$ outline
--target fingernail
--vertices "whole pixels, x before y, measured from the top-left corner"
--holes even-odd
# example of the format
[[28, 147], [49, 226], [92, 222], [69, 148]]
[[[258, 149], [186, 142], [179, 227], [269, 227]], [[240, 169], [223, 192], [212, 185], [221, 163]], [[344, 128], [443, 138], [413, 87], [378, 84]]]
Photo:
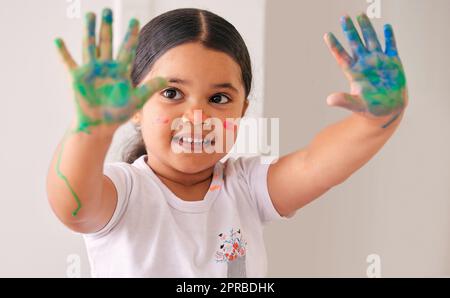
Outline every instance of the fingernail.
[[95, 18], [95, 14], [92, 12], [88, 12], [87, 14], [86, 12], [85, 19], [88, 21], [90, 21]]
[[139, 21], [137, 19], [133, 18], [132, 18], [129, 23], [129, 27], [133, 27], [138, 25], [139, 23]]
[[62, 48], [63, 44], [63, 42], [61, 38], [56, 38], [54, 41], [55, 45], [60, 49]]
[[390, 24], [386, 24], [385, 26], [384, 24], [384, 30], [386, 37], [391, 37], [393, 36], [393, 32], [392, 27]]
[[340, 17], [341, 22], [347, 22], [350, 18], [350, 16], [346, 14], [342, 16], [341, 15], [341, 19]]
[[103, 11], [102, 17], [103, 17], [104, 22], [108, 23], [106, 24], [111, 24], [113, 19], [112, 16], [112, 10], [109, 8], [105, 8]]

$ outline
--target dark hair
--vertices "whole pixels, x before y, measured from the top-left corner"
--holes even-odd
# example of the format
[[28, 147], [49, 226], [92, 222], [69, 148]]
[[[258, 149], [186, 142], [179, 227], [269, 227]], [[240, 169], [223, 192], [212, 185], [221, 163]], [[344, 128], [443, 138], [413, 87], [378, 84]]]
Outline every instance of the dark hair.
[[[246, 46], [244, 41], [239, 33], [233, 25], [221, 17], [209, 11], [191, 8], [184, 8], [169, 11], [158, 16], [153, 19], [143, 27], [140, 33], [136, 52], [136, 56], [132, 67], [131, 78], [133, 85], [136, 86], [141, 82], [150, 71], [157, 59], [170, 49], [182, 44], [192, 42], [197, 42], [208, 48], [226, 53], [240, 66], [246, 99], [250, 93], [252, 80], [251, 60]], [[139, 131], [136, 138], [129, 145], [129, 149], [124, 152], [123, 157], [124, 161], [128, 163], [132, 163], [138, 158], [147, 153], [142, 135]]]

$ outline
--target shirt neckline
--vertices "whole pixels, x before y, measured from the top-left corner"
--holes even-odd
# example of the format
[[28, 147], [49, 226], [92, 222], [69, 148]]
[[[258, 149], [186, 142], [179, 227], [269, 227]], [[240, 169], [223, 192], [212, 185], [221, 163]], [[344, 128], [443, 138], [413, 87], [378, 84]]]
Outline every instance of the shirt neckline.
[[168, 203], [173, 207], [183, 212], [194, 213], [203, 213], [208, 211], [220, 192], [222, 191], [223, 185], [223, 170], [222, 163], [218, 162], [214, 165], [213, 174], [213, 178], [207, 192], [202, 200], [194, 201], [187, 201], [182, 199], [177, 196], [163, 183], [150, 166], [146, 163], [147, 155], [142, 155], [132, 164], [143, 170], [152, 180], [156, 182], [165, 195]]

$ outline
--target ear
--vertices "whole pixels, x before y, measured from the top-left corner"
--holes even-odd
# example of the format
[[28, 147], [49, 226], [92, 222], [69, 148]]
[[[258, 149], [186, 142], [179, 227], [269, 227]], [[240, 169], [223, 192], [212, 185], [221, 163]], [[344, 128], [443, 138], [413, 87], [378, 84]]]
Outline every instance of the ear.
[[135, 126], [139, 126], [141, 124], [141, 120], [142, 110], [137, 111], [130, 119], [131, 121]]
[[244, 116], [249, 105], [249, 101], [250, 100], [246, 99], [244, 101], [243, 112], [242, 110], [242, 114], [241, 118], [242, 117]]

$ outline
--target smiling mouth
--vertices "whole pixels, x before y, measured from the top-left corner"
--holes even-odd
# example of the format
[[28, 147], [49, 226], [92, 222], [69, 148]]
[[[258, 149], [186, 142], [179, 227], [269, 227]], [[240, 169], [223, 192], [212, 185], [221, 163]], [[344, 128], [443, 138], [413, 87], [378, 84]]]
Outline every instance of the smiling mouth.
[[202, 145], [207, 146], [211, 145], [214, 146], [215, 144], [215, 138], [207, 138], [209, 139], [203, 138], [194, 138], [183, 136], [175, 136], [172, 138], [172, 142], [176, 143], [181, 146], [197, 147]]

